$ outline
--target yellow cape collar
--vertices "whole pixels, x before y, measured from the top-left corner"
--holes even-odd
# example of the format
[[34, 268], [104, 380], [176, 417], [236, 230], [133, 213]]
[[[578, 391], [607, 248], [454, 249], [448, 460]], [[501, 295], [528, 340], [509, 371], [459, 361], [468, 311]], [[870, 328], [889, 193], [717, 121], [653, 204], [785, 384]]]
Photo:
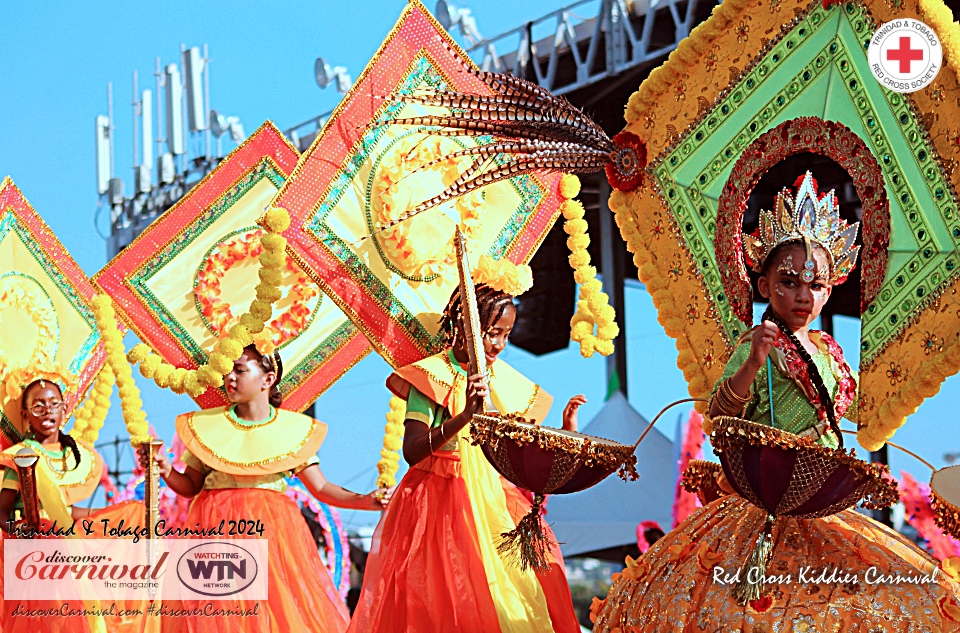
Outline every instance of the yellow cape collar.
[[235, 475], [262, 475], [280, 473], [300, 466], [316, 453], [325, 438], [327, 425], [305, 415], [277, 408], [273, 417], [262, 423], [238, 423], [225, 406], [177, 416], [176, 430], [185, 447], [203, 463], [215, 470]]

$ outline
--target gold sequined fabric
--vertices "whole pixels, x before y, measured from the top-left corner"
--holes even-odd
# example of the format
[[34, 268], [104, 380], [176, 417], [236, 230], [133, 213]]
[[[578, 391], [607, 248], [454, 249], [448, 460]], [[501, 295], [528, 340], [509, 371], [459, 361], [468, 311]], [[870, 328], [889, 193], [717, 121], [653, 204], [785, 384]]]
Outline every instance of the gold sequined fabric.
[[[616, 577], [607, 598], [596, 607], [596, 632], [639, 633], [665, 632], [700, 633], [793, 633], [935, 633], [960, 630], [960, 585], [937, 570], [937, 563], [904, 537], [859, 513], [850, 510], [822, 519], [780, 519], [773, 528], [774, 552], [766, 573], [769, 583], [762, 598], [740, 606], [733, 594], [734, 575], [752, 550], [766, 514], [734, 494], [702, 507]], [[896, 582], [897, 577], [913, 582]]]

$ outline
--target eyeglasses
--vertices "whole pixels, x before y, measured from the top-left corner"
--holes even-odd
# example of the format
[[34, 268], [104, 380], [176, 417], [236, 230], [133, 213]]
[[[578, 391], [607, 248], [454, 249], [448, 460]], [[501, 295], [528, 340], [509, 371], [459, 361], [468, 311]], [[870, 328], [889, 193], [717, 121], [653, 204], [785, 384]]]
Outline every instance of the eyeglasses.
[[59, 412], [63, 406], [62, 402], [56, 401], [58, 402], [44, 403], [36, 403], [28, 409], [35, 415], [42, 415], [48, 411], [55, 414]]

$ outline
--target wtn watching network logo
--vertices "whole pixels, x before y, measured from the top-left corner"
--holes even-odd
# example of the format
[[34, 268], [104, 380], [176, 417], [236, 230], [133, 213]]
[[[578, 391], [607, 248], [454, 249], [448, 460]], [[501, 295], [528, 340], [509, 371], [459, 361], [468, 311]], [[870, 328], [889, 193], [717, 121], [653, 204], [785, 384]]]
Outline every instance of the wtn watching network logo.
[[245, 548], [228, 542], [206, 542], [189, 549], [180, 558], [177, 565], [177, 575], [181, 582], [192, 591], [209, 597], [227, 597], [241, 592], [253, 584], [258, 574], [257, 558]]

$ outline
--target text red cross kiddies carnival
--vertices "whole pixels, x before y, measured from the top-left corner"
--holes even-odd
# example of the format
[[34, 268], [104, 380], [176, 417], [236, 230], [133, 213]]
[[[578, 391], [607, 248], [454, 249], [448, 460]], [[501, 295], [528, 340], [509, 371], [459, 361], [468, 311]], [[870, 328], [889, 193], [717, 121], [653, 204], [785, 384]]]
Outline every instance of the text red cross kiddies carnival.
[[904, 74], [910, 74], [911, 61], [922, 61], [924, 56], [923, 49], [912, 49], [910, 46], [911, 36], [901, 36], [899, 39], [899, 48], [895, 49], [888, 49], [887, 56], [888, 61], [899, 61], [899, 73]]

